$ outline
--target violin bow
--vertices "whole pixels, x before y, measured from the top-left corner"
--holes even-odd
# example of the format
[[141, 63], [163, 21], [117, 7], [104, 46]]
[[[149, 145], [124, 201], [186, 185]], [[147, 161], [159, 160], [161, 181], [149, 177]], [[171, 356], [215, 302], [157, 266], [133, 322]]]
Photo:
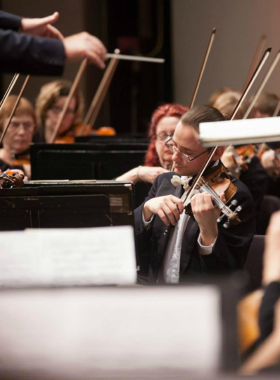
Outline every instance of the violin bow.
[[246, 88], [246, 87], [250, 80], [258, 63], [267, 38], [266, 35], [262, 35], [259, 41], [254, 57], [245, 82], [244, 88]]
[[11, 121], [15, 113], [17, 107], [19, 103], [25, 89], [27, 85], [30, 78], [30, 74], [29, 76], [28, 74], [24, 82], [20, 92], [18, 96], [15, 104], [10, 115], [7, 123], [4, 129], [0, 138], [0, 143], [1, 145], [4, 138]]
[[[268, 48], [264, 53], [251, 78], [241, 96], [231, 116], [230, 120], [233, 120], [235, 116], [243, 102], [250, 89], [255, 81], [261, 70], [271, 51], [271, 48]], [[191, 197], [196, 186], [200, 178], [203, 174], [205, 170], [208, 166], [210, 162], [218, 147], [218, 146], [212, 148], [205, 162], [192, 184], [188, 194], [183, 202], [184, 203]]]
[[264, 78], [254, 96], [245, 114], [244, 113], [243, 119], [247, 119], [247, 118], [251, 111], [255, 103], [263, 89], [265, 85], [270, 77], [276, 66], [280, 58], [280, 50], [279, 50], [275, 57], [266, 74]]
[[193, 106], [198, 90], [206, 65], [208, 59], [212, 46], [216, 32], [216, 28], [215, 27], [212, 31], [208, 44], [204, 58], [202, 64], [197, 80], [194, 90], [191, 100], [189, 108], [190, 108]]
[[15, 73], [6, 91], [6, 92], [3, 97], [0, 103], [0, 112], [4, 104], [11, 92], [18, 79], [20, 74], [19, 73]]
[[[104, 74], [101, 82], [92, 101], [88, 111], [83, 122], [82, 127], [79, 133], [79, 136], [82, 136], [85, 130], [87, 125], [90, 124], [91, 128], [93, 128], [95, 122], [106, 95], [109, 87], [113, 78], [115, 72], [119, 61], [117, 58], [112, 58]], [[116, 49], [114, 53], [119, 56], [120, 50]]]
[[[206, 65], [208, 59], [213, 43], [216, 33], [216, 28], [213, 28], [206, 50], [200, 70], [196, 83], [191, 100], [189, 107], [190, 108], [194, 105], [194, 101], [195, 101], [199, 86], [200, 86], [201, 81]], [[174, 163], [173, 163], [170, 169], [171, 172], [174, 171]]]
[[71, 100], [72, 99], [75, 92], [76, 91], [83, 74], [86, 68], [88, 61], [86, 57], [82, 62], [79, 69], [71, 88], [68, 96], [66, 100], [63, 108], [56, 125], [50, 140], [50, 143], [54, 143], [60, 127], [64, 118], [69, 105]]

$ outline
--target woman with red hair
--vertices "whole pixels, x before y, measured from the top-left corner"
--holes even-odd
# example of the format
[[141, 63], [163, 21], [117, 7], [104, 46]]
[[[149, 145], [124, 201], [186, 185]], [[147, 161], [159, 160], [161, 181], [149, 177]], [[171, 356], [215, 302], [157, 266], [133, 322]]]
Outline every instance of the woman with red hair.
[[152, 183], [158, 175], [171, 170], [172, 166], [172, 157], [173, 153], [166, 148], [165, 141], [173, 135], [176, 126], [183, 114], [187, 111], [187, 107], [176, 104], [165, 104], [158, 107], [154, 112], [152, 116], [149, 131], [150, 143], [145, 157], [144, 166], [140, 166], [132, 169], [116, 179], [119, 181], [132, 181], [134, 184], [140, 181]]

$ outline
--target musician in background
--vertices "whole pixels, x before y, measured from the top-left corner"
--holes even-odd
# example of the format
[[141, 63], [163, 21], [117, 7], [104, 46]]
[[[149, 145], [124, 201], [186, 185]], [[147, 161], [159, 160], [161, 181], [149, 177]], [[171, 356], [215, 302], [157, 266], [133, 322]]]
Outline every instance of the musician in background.
[[259, 322], [260, 336], [255, 344], [257, 348], [241, 367], [240, 373], [244, 375], [251, 375], [264, 369], [264, 372], [275, 372], [279, 373], [280, 367], [280, 212], [277, 212], [272, 215], [267, 232], [265, 240], [265, 247], [263, 263], [263, 274], [262, 283], [264, 290], [264, 294], [259, 313]]
[[[175, 173], [165, 173], [157, 177], [144, 203], [135, 210], [135, 229], [138, 263], [140, 267], [139, 276], [148, 277], [150, 281], [169, 283], [175, 283], [187, 281], [191, 278], [196, 278], [208, 273], [223, 273], [240, 269], [243, 267], [251, 241], [255, 232], [255, 219], [253, 201], [247, 188], [240, 180], [235, 180], [234, 185], [238, 188], [234, 197], [242, 207], [240, 214], [241, 222], [226, 229], [216, 222], [220, 214], [220, 209], [214, 206], [212, 195], [208, 193], [197, 193], [191, 199], [193, 216], [186, 215], [181, 197], [184, 191], [182, 186], [175, 187], [171, 182], [173, 175], [183, 176], [190, 183], [203, 167], [209, 150], [202, 147], [198, 138], [199, 124], [203, 122], [218, 121], [224, 121], [225, 117], [215, 108], [208, 106], [194, 106], [185, 113], [176, 127], [173, 137], [166, 141], [166, 145], [173, 153], [172, 160], [174, 164]], [[218, 147], [210, 162], [211, 170], [221, 169], [222, 165], [219, 160], [223, 152], [223, 147]], [[224, 193], [219, 196], [224, 201]], [[167, 229], [172, 229], [169, 234]]]
[[[274, 149], [270, 149], [269, 145], [261, 144], [259, 151], [260, 161], [268, 176], [267, 181], [267, 188], [266, 192], [268, 195], [272, 195], [280, 197], [280, 175], [279, 144], [271, 143], [271, 147]], [[276, 94], [264, 92], [262, 92], [256, 102], [254, 109], [254, 117], [257, 118], [275, 117], [279, 115], [279, 109], [277, 113], [277, 109], [279, 106], [279, 98]]]
[[[19, 169], [23, 170], [27, 177], [31, 177], [29, 150], [33, 135], [36, 129], [36, 121], [34, 109], [31, 103], [27, 99], [22, 97], [20, 100], [19, 104], [7, 130], [6, 134], [3, 140], [3, 145], [0, 151], [0, 170], [5, 171], [8, 169]], [[2, 133], [9, 119], [9, 117], [16, 102], [18, 96], [9, 96], [6, 101], [0, 113], [0, 129]]]
[[[56, 81], [45, 84], [41, 89], [37, 98], [35, 107], [38, 129], [37, 141], [40, 141], [49, 143], [61, 113], [70, 91], [71, 87], [71, 82], [64, 80], [56, 80]], [[77, 90], [70, 102], [58, 132], [55, 142], [68, 143], [74, 142], [74, 138], [77, 134], [82, 122], [83, 108], [84, 104], [81, 92]], [[85, 134], [89, 133], [91, 129], [89, 127], [85, 130]]]
[[132, 169], [117, 178], [116, 180], [123, 181], [131, 181], [135, 184], [138, 182], [147, 182], [152, 184], [158, 175], [171, 170], [172, 166], [172, 154], [164, 144], [167, 139], [173, 136], [175, 128], [181, 117], [187, 110], [187, 108], [178, 104], [165, 104], [158, 107], [154, 112], [152, 116], [149, 131], [150, 143], [145, 157], [144, 166], [140, 166]]
[[[224, 152], [221, 158], [223, 163], [231, 172], [233, 176], [240, 179], [249, 189], [254, 200], [257, 224], [261, 217], [261, 206], [266, 190], [267, 177], [258, 157], [254, 152], [254, 146], [249, 147], [246, 150], [244, 146], [244, 152], [249, 151], [250, 155], [246, 157], [240, 156], [236, 153], [230, 150]], [[234, 91], [228, 91], [217, 98], [213, 106], [229, 118], [232, 114], [241, 96], [241, 93]], [[249, 106], [248, 102], [244, 101], [236, 114], [235, 119], [242, 119], [246, 111]]]
[[272, 93], [262, 92], [259, 96], [255, 103], [253, 110], [253, 115], [251, 115], [255, 118], [259, 118], [272, 117], [275, 111], [279, 101], [279, 97], [275, 94]]

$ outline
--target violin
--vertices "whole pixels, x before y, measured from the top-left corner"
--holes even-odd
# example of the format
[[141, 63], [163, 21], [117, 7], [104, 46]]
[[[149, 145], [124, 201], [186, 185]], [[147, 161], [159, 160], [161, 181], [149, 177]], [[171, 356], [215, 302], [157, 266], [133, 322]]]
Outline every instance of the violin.
[[225, 156], [222, 160], [225, 164], [231, 171], [233, 174], [239, 174], [244, 171], [248, 170], [248, 166], [255, 155], [255, 147], [251, 144], [247, 144], [249, 145], [244, 145], [236, 147], [235, 147], [231, 145], [225, 150], [225, 153], [229, 152], [232, 153], [232, 158], [231, 156], [230, 160], [233, 160], [234, 164], [235, 164], [233, 168], [231, 167], [230, 162], [231, 161], [227, 162], [228, 159]]
[[[54, 143], [75, 143], [75, 136], [81, 136], [80, 132], [83, 126], [83, 124], [77, 124], [74, 128], [69, 131], [66, 132], [63, 136], [59, 136], [55, 139]], [[116, 132], [114, 128], [110, 127], [101, 127], [97, 130], [92, 129], [90, 125], [87, 125], [83, 132], [82, 136], [92, 135], [105, 136], [112, 136], [116, 135]]]
[[[237, 187], [233, 184], [231, 175], [229, 173], [221, 162], [218, 165], [207, 170], [204, 175], [197, 179], [193, 188], [200, 193], [206, 192], [211, 194], [213, 199], [213, 204], [221, 210], [222, 215], [218, 218], [217, 223], [224, 222], [223, 227], [228, 228], [229, 226], [238, 224], [240, 220], [237, 213], [243, 208], [233, 198], [237, 191]], [[191, 205], [191, 198], [189, 195], [192, 189], [184, 180], [184, 187], [187, 193], [183, 195], [182, 200], [184, 204], [185, 212], [188, 214], [192, 214]], [[223, 192], [225, 194], [226, 202], [221, 201], [220, 196]], [[174, 175], [176, 181], [172, 180], [171, 181], [174, 186], [178, 177], [182, 181], [180, 177]]]
[[18, 169], [13, 170], [9, 169], [3, 173], [0, 174], [0, 181], [2, 181], [1, 185], [1, 188], [9, 188], [22, 187], [24, 182], [24, 176], [25, 178], [24, 172]]
[[247, 164], [249, 164], [254, 156], [255, 156], [256, 150], [255, 146], [251, 144], [246, 144], [248, 145], [243, 145], [235, 148], [236, 151], [238, 155], [242, 157], [246, 163]]

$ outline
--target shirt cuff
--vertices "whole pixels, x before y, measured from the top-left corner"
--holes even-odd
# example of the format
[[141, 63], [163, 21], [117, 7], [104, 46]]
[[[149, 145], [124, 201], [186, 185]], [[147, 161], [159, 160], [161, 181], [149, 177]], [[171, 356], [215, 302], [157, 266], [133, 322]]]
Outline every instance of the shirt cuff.
[[215, 240], [211, 245], [207, 246], [202, 245], [201, 242], [201, 237], [199, 233], [199, 236], [197, 240], [198, 246], [198, 250], [200, 255], [208, 255], [212, 253], [214, 246], [216, 242], [217, 238]]
[[146, 221], [144, 217], [144, 213], [142, 211], [142, 219], [143, 227], [145, 230], [149, 229], [152, 222], [154, 218], [154, 213], [152, 216], [149, 221]]

